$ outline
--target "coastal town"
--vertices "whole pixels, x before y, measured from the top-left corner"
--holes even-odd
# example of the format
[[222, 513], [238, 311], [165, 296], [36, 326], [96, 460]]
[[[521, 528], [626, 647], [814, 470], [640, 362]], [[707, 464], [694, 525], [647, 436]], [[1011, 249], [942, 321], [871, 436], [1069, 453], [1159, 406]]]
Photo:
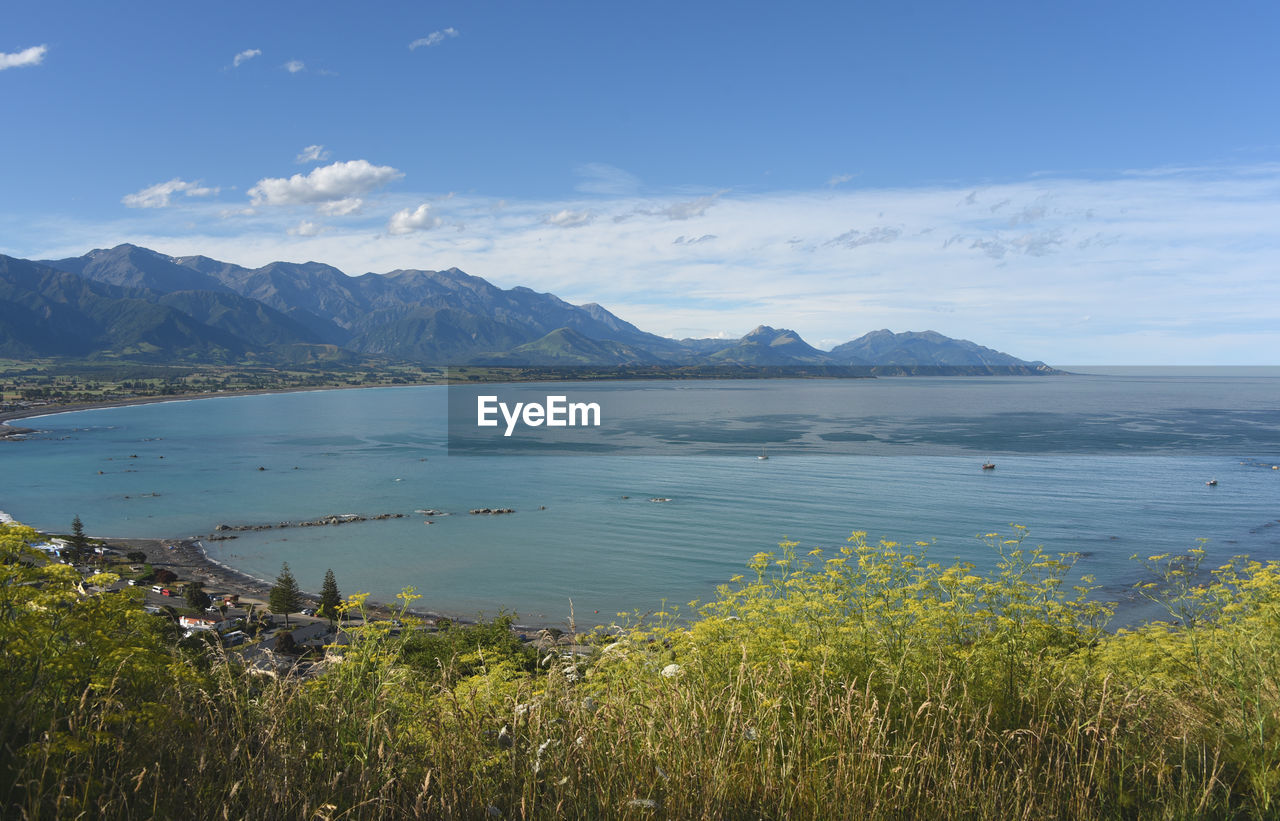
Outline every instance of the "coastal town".
[[[180, 641], [201, 641], [237, 653], [248, 667], [271, 674], [309, 673], [316, 662], [324, 659], [327, 648], [339, 648], [349, 642], [348, 630], [365, 622], [360, 613], [335, 612], [319, 616], [320, 598], [296, 591], [288, 612], [271, 608], [271, 585], [222, 569], [205, 559], [198, 541], [128, 540], [99, 540], [81, 536], [83, 546], [77, 547], [77, 534], [63, 535], [42, 534], [44, 540], [31, 545], [49, 561], [69, 565], [82, 577], [77, 589], [82, 596], [126, 595], [137, 598], [146, 612], [173, 623], [178, 629], [174, 634]], [[14, 523], [10, 515], [0, 512], [0, 524]]]
[[[301, 591], [286, 566], [273, 584], [257, 579], [208, 559], [200, 539], [97, 539], [86, 536], [77, 516], [70, 534], [43, 534], [31, 546], [48, 562], [72, 567], [81, 580], [75, 585], [80, 596], [130, 596], [136, 598], [145, 612], [174, 624], [174, 642], [221, 649], [247, 669], [272, 676], [287, 675], [306, 677], [322, 676], [328, 664], [342, 659], [342, 649], [352, 641], [352, 632], [369, 625], [384, 628], [393, 636], [410, 629], [432, 633], [469, 623], [465, 620], [362, 600], [357, 607], [342, 599], [330, 572], [319, 595]], [[542, 653], [552, 649], [570, 658], [590, 651], [557, 629], [534, 629], [510, 625], [514, 638]], [[230, 538], [225, 532], [276, 527], [322, 526], [399, 517], [404, 514], [382, 514], [366, 517], [349, 514], [320, 517], [312, 521], [260, 526], [217, 525], [211, 539]], [[0, 510], [0, 526], [16, 524], [13, 516]]]

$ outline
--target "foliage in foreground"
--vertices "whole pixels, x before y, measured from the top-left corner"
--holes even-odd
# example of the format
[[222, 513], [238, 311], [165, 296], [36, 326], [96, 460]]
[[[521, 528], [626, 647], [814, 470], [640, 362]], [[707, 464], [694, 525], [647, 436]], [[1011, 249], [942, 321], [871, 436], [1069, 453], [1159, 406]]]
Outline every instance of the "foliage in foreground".
[[7, 817], [588, 818], [903, 818], [909, 817], [1266, 818], [1280, 815], [1280, 564], [1241, 561], [1201, 575], [1201, 550], [1149, 559], [1162, 578], [1142, 591], [1168, 605], [1176, 620], [1112, 634], [1101, 630], [1106, 611], [1087, 597], [1087, 585], [1066, 585], [1071, 560], [988, 535], [998, 559], [992, 572], [930, 564], [919, 549], [855, 537], [835, 555], [764, 554], [688, 622], [669, 617], [599, 632], [587, 658], [551, 651], [536, 658], [487, 629], [402, 638], [378, 622], [355, 633], [351, 646], [332, 649], [322, 677], [267, 676], [244, 670], [232, 656], [179, 654], [162, 625], [126, 596], [81, 596], [68, 568], [43, 566], [23, 545], [34, 533], [16, 526], [0, 528], [0, 797]]

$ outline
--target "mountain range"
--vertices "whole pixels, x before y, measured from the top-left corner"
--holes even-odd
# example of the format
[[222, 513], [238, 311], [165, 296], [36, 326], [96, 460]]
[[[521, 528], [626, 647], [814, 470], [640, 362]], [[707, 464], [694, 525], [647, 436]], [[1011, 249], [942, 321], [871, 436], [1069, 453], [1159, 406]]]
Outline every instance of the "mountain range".
[[835, 366], [960, 367], [969, 372], [1044, 373], [1052, 368], [937, 333], [875, 331], [827, 351], [811, 347], [796, 332], [762, 325], [739, 339], [672, 339], [643, 331], [596, 304], [572, 305], [551, 294], [520, 287], [505, 290], [453, 267], [445, 271], [406, 270], [350, 276], [327, 264], [276, 262], [252, 269], [202, 256], [172, 257], [128, 243], [67, 259], [34, 261], [0, 255], [0, 356], [19, 358], [52, 356], [153, 361], [310, 363], [352, 361], [372, 357], [434, 365], [554, 366]]

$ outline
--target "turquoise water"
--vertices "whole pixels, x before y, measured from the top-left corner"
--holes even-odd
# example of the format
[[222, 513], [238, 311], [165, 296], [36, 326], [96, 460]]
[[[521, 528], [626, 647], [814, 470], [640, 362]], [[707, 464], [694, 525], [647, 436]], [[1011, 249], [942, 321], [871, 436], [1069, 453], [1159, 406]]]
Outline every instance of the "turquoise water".
[[[93, 535], [144, 537], [208, 536], [216, 525], [300, 521], [330, 514], [404, 513], [406, 518], [339, 526], [240, 533], [236, 540], [205, 543], [211, 557], [259, 577], [272, 578], [286, 560], [305, 588], [316, 589], [331, 566], [344, 592], [365, 591], [386, 600], [407, 585], [423, 594], [419, 606], [465, 617], [511, 609], [529, 621], [563, 622], [572, 602], [581, 623], [708, 597], [755, 553], [788, 539], [835, 550], [854, 529], [898, 541], [934, 540], [933, 559], [991, 562], [976, 534], [1026, 524], [1035, 544], [1084, 554], [1081, 564], [1117, 599], [1141, 574], [1129, 555], [1185, 549], [1207, 536], [1212, 557], [1280, 558], [1280, 432], [1280, 378], [1159, 375], [662, 383], [623, 383], [592, 387], [610, 394], [601, 434], [626, 443], [591, 455], [462, 455], [448, 452], [444, 387], [391, 388], [216, 398], [55, 415], [28, 422], [42, 433], [0, 445], [5, 481], [0, 508], [38, 528], [65, 531], [77, 513]], [[516, 508], [510, 516], [471, 516], [477, 507]], [[449, 511], [427, 526], [415, 509]]]

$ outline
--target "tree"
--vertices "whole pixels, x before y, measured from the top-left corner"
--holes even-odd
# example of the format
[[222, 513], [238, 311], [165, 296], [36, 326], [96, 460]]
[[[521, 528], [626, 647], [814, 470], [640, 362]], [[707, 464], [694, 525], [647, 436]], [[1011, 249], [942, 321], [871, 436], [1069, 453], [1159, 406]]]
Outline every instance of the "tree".
[[288, 615], [301, 609], [301, 595], [297, 583], [286, 562], [282, 564], [282, 570], [271, 589], [269, 597], [269, 607], [273, 613], [284, 615], [286, 626], [290, 625]]
[[73, 556], [73, 561], [77, 563], [87, 560], [90, 552], [90, 547], [88, 538], [85, 533], [81, 518], [77, 515], [73, 518], [72, 527], [72, 533], [69, 541]]
[[147, 557], [145, 552], [136, 550], [134, 551], [130, 551], [126, 554], [126, 558], [131, 562], [136, 563], [145, 563]]
[[286, 631], [279, 633], [276, 637], [273, 647], [274, 652], [281, 654], [297, 654], [299, 649], [292, 633]]
[[187, 584], [185, 590], [185, 598], [189, 607], [199, 612], [205, 611], [211, 604], [211, 600], [209, 596], [203, 589], [202, 583], [194, 581]]
[[328, 569], [325, 575], [320, 597], [320, 611], [332, 624], [339, 611], [339, 607], [342, 602], [342, 598], [337, 586], [335, 577], [332, 570]]

